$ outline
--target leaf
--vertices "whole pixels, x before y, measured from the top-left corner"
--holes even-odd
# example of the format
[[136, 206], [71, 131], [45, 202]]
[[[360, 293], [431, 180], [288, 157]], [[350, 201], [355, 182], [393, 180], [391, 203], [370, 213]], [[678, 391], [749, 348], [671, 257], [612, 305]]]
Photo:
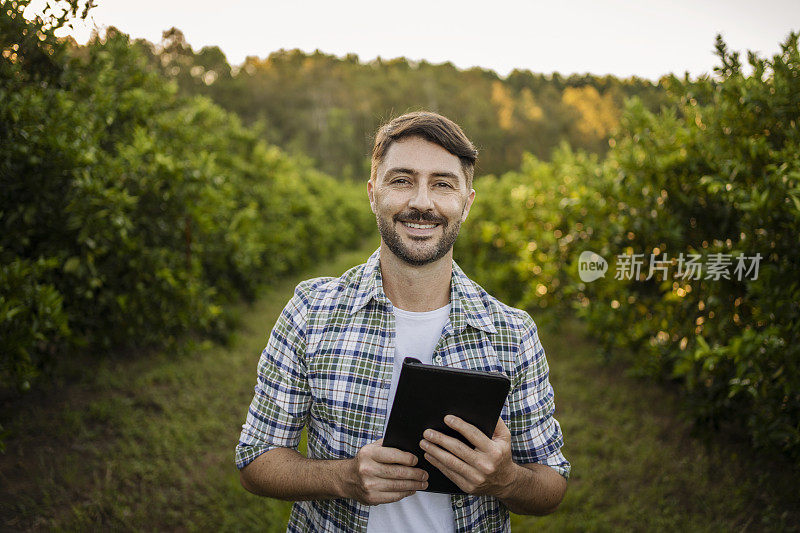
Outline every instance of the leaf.
[[80, 265], [80, 258], [74, 256], [67, 259], [63, 267], [63, 271], [69, 274], [76, 273]]

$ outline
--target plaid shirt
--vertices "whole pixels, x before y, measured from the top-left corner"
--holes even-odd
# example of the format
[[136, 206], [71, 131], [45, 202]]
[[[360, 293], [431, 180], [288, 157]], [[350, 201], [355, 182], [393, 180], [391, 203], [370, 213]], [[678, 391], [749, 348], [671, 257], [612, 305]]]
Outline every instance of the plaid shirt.
[[[395, 327], [392, 305], [383, 290], [377, 250], [363, 265], [352, 268], [339, 278], [317, 278], [300, 283], [279, 318], [260, 358], [255, 392], [236, 450], [236, 465], [240, 470], [264, 452], [277, 447], [298, 448], [302, 427], [308, 426], [308, 457], [319, 459], [342, 459], [354, 457], [360, 448], [382, 437], [393, 368]], [[559, 423], [553, 418], [554, 402], [548, 367], [533, 319], [525, 312], [505, 306], [469, 279], [454, 262], [451, 287], [451, 313], [434, 353], [434, 363], [446, 366], [501, 372], [510, 378], [513, 386], [501, 413], [512, 434], [512, 459], [518, 463], [543, 463], [567, 477], [571, 467], [560, 451], [563, 441]], [[370, 508], [350, 498], [295, 502], [286, 531], [339, 531], [354, 532], [366, 531]], [[455, 495], [450, 499], [455, 515], [457, 532], [509, 531], [509, 510], [495, 497]]]

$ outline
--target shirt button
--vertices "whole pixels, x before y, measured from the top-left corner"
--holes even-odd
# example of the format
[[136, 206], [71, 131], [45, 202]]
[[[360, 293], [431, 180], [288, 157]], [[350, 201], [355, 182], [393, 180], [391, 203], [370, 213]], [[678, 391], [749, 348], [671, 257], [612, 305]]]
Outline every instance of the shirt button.
[[463, 498], [457, 498], [455, 502], [455, 506], [456, 508], [460, 508], [463, 507], [464, 501], [463, 503]]
[[433, 362], [437, 365], [441, 365], [443, 360], [442, 356], [441, 355], [437, 355], [433, 358]]

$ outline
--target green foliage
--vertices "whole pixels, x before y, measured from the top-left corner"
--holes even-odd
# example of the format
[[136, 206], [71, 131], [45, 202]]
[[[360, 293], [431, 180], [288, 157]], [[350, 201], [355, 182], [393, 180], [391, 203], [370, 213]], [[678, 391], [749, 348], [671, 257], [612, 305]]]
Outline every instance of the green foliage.
[[[25, 56], [4, 53], [4, 76], [0, 81], [0, 261], [4, 278], [0, 331], [15, 330], [15, 335], [3, 335], [0, 387], [21, 386], [53, 357], [66, 356], [78, 346], [94, 351], [158, 344], [190, 330], [222, 335], [227, 325], [223, 305], [241, 297], [252, 298], [260, 287], [293, 270], [303, 268], [359, 241], [371, 218], [363, 192], [312, 169], [308, 161], [292, 158], [261, 141], [262, 134], [203, 97], [181, 97], [175, 85], [150, 68], [145, 50], [114, 29], [83, 47], [69, 46], [53, 38], [51, 30], [63, 22], [58, 20], [24, 22], [20, 14], [27, 4], [19, 1], [0, 14], [1, 27], [14, 27], [21, 33], [40, 32], [41, 55], [52, 59], [49, 71], [27, 58], [37, 54], [25, 48]], [[58, 82], [43, 83], [47, 75]]]
[[639, 95], [651, 110], [666, 102], [663, 88], [647, 80], [583, 75], [563, 76], [514, 71], [505, 80], [492, 71], [475, 68], [463, 71], [448, 63], [436, 65], [424, 61], [416, 62], [402, 58], [362, 62], [354, 54], [341, 58], [319, 52], [307, 53], [297, 50], [279, 50], [262, 59], [251, 56], [233, 70], [217, 47], [207, 47], [195, 52], [178, 29], [170, 28], [157, 45], [141, 42], [155, 68], [177, 83], [184, 94], [209, 96], [219, 105], [237, 113], [246, 123], [263, 122], [265, 139], [289, 151], [311, 157], [318, 168], [334, 175], [360, 180], [368, 177], [372, 136], [379, 125], [395, 115], [420, 108], [438, 111], [459, 123], [481, 151], [478, 173], [500, 173], [519, 166], [525, 150], [547, 160], [559, 143], [565, 140], [575, 147], [603, 154], [608, 148], [608, 140], [619, 119], [624, 100], [631, 95]]
[[30, 14], [30, 21], [22, 15], [31, 4], [31, 0], [11, 0], [2, 4], [0, 15], [0, 78], [6, 84], [38, 82], [44, 85], [59, 83], [64, 70], [65, 45], [56, 38], [55, 33], [58, 29], [70, 26], [72, 20], [85, 17], [91, 4], [80, 0], [64, 0], [60, 2], [46, 2], [40, 14]]
[[596, 235], [605, 222], [600, 214], [607, 210], [608, 199], [602, 185], [605, 177], [595, 157], [573, 152], [565, 144], [554, 153], [552, 162], [546, 164], [527, 154], [520, 171], [508, 173], [499, 178], [488, 176], [476, 180], [477, 196], [456, 248], [456, 254], [492, 293], [504, 300], [525, 308], [554, 309], [569, 299], [584, 297], [574, 282], [576, 270], [572, 264], [577, 250]]
[[[477, 181], [478, 198], [465, 231], [467, 249], [460, 259], [489, 287], [521, 306], [576, 307], [588, 320], [592, 332], [611, 353], [621, 346], [634, 349], [636, 371], [681, 382], [696, 419], [746, 431], [757, 446], [778, 447], [800, 462], [800, 313], [799, 252], [800, 216], [800, 60], [797, 35], [793, 33], [771, 61], [748, 54], [753, 74], [744, 74], [737, 54], [729, 53], [721, 39], [717, 43], [721, 64], [714, 79], [668, 80], [667, 86], [678, 107], [653, 114], [634, 98], [627, 107], [613, 147], [602, 164], [562, 149], [550, 164], [529, 160], [519, 172]], [[608, 259], [611, 267], [605, 278], [587, 284], [579, 280], [576, 262], [583, 250], [591, 250]], [[644, 265], [638, 278], [624, 279], [615, 268], [614, 257], [643, 253]], [[678, 277], [679, 258], [696, 254], [704, 268], [699, 279]], [[714, 278], [707, 269], [715, 258], [730, 261], [727, 277]], [[750, 268], [754, 257], [760, 257], [758, 274], [735, 271], [740, 256]], [[664, 260], [671, 266], [667, 276], [647, 270], [654, 260]]]
[[62, 308], [62, 297], [52, 285], [44, 284], [40, 281], [44, 276], [45, 272], [55, 266], [52, 262], [41, 260], [35, 262], [16, 260], [8, 264], [0, 264], [0, 353], [5, 354], [0, 360], [0, 375], [9, 376], [16, 381], [14, 385], [23, 390], [29, 389], [31, 380], [37, 375], [42, 354], [53, 353], [61, 348], [60, 344], [69, 334], [66, 316]]

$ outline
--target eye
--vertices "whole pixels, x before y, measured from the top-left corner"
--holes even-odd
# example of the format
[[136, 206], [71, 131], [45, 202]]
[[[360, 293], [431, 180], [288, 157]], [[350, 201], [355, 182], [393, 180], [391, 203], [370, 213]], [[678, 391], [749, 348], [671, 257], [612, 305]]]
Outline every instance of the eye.
[[390, 183], [393, 184], [398, 184], [400, 185], [410, 183], [407, 177], [397, 177], [392, 179]]
[[444, 181], [440, 181], [442, 182], [436, 182], [436, 187], [446, 188], [453, 189], [453, 187], [451, 183]]

